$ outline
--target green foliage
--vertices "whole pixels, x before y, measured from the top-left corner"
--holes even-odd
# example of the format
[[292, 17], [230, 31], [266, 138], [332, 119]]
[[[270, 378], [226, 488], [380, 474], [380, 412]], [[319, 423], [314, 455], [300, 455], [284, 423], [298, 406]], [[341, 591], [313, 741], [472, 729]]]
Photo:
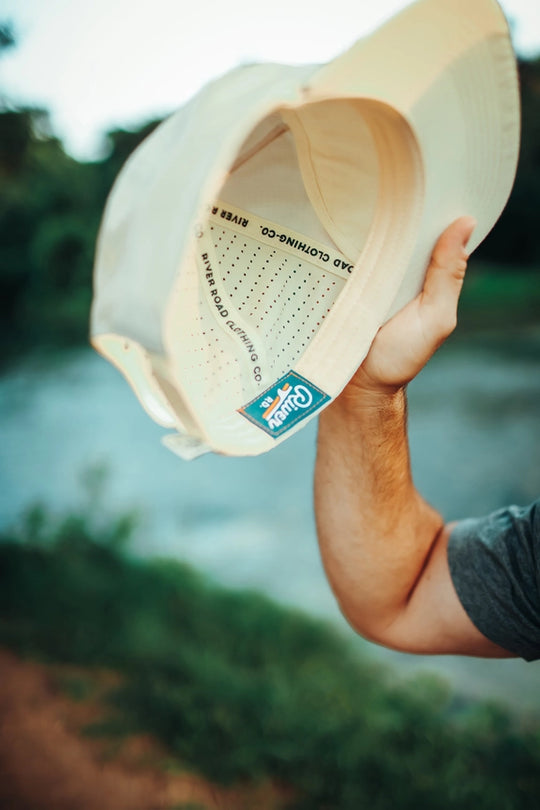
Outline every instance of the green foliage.
[[91, 294], [91, 270], [96, 232], [104, 197], [89, 166], [82, 165], [67, 156], [58, 140], [47, 136], [46, 115], [38, 110], [6, 111], [0, 113], [0, 179], [2, 190], [0, 198], [0, 274], [2, 289], [0, 300], [0, 336], [4, 359], [14, 352], [45, 345], [68, 345], [85, 340]]
[[509, 265], [485, 265], [472, 258], [467, 274], [465, 283], [459, 304], [459, 320], [460, 329], [489, 328], [498, 329], [500, 324], [520, 326], [538, 325], [540, 310], [540, 284], [539, 273], [535, 269]]
[[0, 56], [3, 51], [15, 46], [16, 40], [13, 26], [11, 22], [1, 21], [0, 24]]
[[95, 685], [90, 678], [83, 676], [62, 676], [57, 678], [57, 683], [60, 689], [73, 700], [78, 702], [82, 702], [95, 695]]
[[68, 156], [52, 133], [47, 113], [39, 109], [0, 109], [0, 345], [0, 364], [24, 351], [46, 347], [79, 345], [87, 339], [92, 287], [92, 266], [98, 227], [107, 194], [117, 173], [130, 153], [155, 126], [154, 122], [133, 133], [120, 130], [108, 134], [110, 149], [106, 158], [95, 163], [81, 163]]
[[475, 254], [478, 258], [499, 264], [522, 265], [539, 268], [540, 264], [540, 242], [538, 228], [538, 211], [540, 207], [540, 56], [533, 59], [519, 61], [519, 73], [521, 93], [522, 121], [520, 157], [514, 187], [507, 205], [500, 219], [491, 233]]
[[[33, 508], [18, 528], [0, 538], [0, 642], [26, 655], [83, 666], [112, 667], [122, 673], [121, 684], [109, 693], [113, 715], [91, 733], [113, 733], [142, 730], [152, 732], [184, 763], [220, 782], [270, 777], [294, 788], [296, 810], [355, 810], [367, 806], [380, 810], [469, 810], [502, 810], [535, 807], [540, 793], [540, 730], [523, 730], [499, 705], [463, 703], [459, 712], [445, 683], [426, 677], [403, 682], [361, 657], [326, 625], [274, 604], [257, 593], [229, 591], [214, 585], [186, 565], [170, 561], [140, 561], [124, 556], [117, 547], [131, 530], [131, 519], [121, 518], [107, 528], [81, 514], [55, 523], [43, 509]], [[90, 682], [72, 675], [66, 689], [82, 700]], [[99, 495], [100, 477], [97, 471], [90, 481]]]

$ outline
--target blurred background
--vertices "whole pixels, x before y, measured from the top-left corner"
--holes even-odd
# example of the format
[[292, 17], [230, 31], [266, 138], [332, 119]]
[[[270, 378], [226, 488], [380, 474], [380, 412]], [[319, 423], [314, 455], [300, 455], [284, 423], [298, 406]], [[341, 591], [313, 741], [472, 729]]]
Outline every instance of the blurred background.
[[[160, 446], [161, 430], [143, 413], [121, 376], [87, 347], [93, 251], [103, 205], [114, 178], [130, 153], [164, 116], [218, 74], [245, 61], [320, 62], [331, 58], [406, 4], [401, 0], [336, 0], [327, 8], [283, 0], [256, 10], [244, 0], [190, 4], [182, 0], [93, 0], [2, 0], [0, 18], [0, 807], [65, 810], [179, 808], [350, 810], [361, 808], [536, 808], [540, 799], [540, 675], [537, 664], [449, 657], [425, 658], [388, 652], [356, 637], [340, 615], [323, 575], [316, 544], [311, 493], [316, 431], [313, 424], [265, 456], [248, 460], [207, 457], [184, 463]], [[447, 519], [483, 514], [509, 502], [526, 504], [540, 494], [540, 9], [537, 0], [504, 0], [519, 60], [523, 122], [521, 155], [514, 191], [499, 222], [470, 262], [456, 332], [410, 387], [410, 433], [413, 470], [418, 487]]]

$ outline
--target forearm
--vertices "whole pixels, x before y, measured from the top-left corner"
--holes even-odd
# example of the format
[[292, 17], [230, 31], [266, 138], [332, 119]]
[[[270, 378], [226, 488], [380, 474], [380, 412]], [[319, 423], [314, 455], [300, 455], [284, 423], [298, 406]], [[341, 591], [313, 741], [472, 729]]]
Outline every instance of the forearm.
[[447, 547], [453, 526], [443, 526], [442, 517], [424, 501], [414, 487], [410, 470], [407, 434], [405, 388], [455, 327], [457, 305], [466, 267], [466, 245], [476, 222], [463, 216], [449, 226], [436, 243], [422, 292], [380, 328], [364, 361], [344, 391], [320, 416], [315, 482], [315, 509], [322, 557], [329, 580], [345, 615], [360, 633], [384, 645], [408, 652], [505, 656], [510, 654], [483, 636], [470, 619], [456, 594], [448, 562]]
[[315, 507], [321, 554], [328, 578], [344, 613], [354, 627], [365, 636], [384, 642], [388, 629], [406, 608], [432, 547], [443, 525], [440, 515], [423, 500], [416, 490], [411, 477], [406, 426], [406, 398], [403, 388], [393, 392], [361, 392], [352, 385], [320, 416], [315, 482]]

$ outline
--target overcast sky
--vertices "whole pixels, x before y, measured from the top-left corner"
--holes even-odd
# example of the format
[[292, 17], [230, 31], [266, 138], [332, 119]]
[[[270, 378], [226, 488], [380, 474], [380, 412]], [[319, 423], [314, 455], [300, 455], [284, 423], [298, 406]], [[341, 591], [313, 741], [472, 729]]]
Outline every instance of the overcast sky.
[[[266, 5], [249, 0], [0, 0], [0, 21], [12, 20], [18, 40], [17, 49], [5, 53], [0, 63], [0, 91], [7, 101], [38, 104], [52, 111], [54, 129], [72, 153], [83, 159], [98, 155], [104, 130], [118, 126], [134, 126], [178, 107], [208, 80], [245, 61], [270, 61], [290, 63], [325, 62], [409, 3], [405, 0], [274, 0]], [[515, 47], [525, 56], [540, 52], [540, 0], [502, 0], [501, 4], [512, 23]]]

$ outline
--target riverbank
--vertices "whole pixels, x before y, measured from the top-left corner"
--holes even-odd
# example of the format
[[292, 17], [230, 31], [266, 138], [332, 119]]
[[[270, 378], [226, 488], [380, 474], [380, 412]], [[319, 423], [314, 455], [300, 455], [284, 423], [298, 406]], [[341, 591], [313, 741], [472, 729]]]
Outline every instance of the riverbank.
[[[57, 801], [43, 797], [39, 807], [92, 808], [91, 773], [123, 801], [140, 781], [141, 793], [135, 805], [141, 808], [172, 807], [155, 780], [162, 770], [191, 775], [217, 786], [224, 804], [208, 804], [208, 793], [196, 799], [201, 807], [242, 808], [233, 798], [239, 785], [246, 803], [260, 792], [269, 808], [350, 810], [372, 805], [382, 810], [405, 810], [413, 806], [437, 807], [441, 810], [532, 808], [540, 792], [540, 720], [514, 716], [499, 705], [469, 700], [439, 679], [418, 676], [405, 680], [363, 654], [326, 624], [253, 593], [221, 588], [180, 562], [135, 559], [118, 550], [129, 539], [130, 523], [120, 516], [114, 524], [95, 515], [75, 514], [58, 521], [36, 513], [15, 531], [4, 532], [0, 544], [0, 644], [46, 665], [57, 695], [44, 696], [37, 671], [0, 652], [0, 666], [6, 666], [0, 698], [0, 713], [3, 717], [0, 751], [21, 794], [30, 789], [26, 780], [34, 774]], [[15, 739], [30, 753], [37, 720], [53, 717], [62, 701], [73, 732], [101, 742], [89, 758], [87, 747], [74, 739], [69, 768], [48, 739], [38, 760], [22, 771], [13, 752]], [[141, 737], [154, 741], [146, 746], [139, 780], [123, 779], [118, 755], [140, 745]], [[88, 793], [88, 804], [65, 803], [63, 789], [42, 766], [48, 759], [71, 792], [79, 790]], [[52, 739], [66, 752], [66, 728], [55, 726]], [[110, 772], [96, 773], [96, 762], [110, 749]], [[36, 713], [28, 715], [28, 690], [35, 695]], [[11, 808], [29, 807], [12, 800]]]
[[[189, 464], [181, 461], [159, 445], [162, 432], [143, 412], [120, 374], [89, 349], [70, 353], [48, 363], [25, 362], [0, 380], [0, 528], [13, 523], [30, 503], [40, 501], [56, 514], [79, 508], [89, 501], [81, 480], [100, 493], [98, 511], [114, 520], [117, 515], [134, 509], [140, 517], [132, 542], [132, 552], [145, 557], [166, 556], [189, 561], [217, 581], [229, 586], [255, 588], [282, 602], [332, 621], [341, 632], [352, 635], [336, 607], [320, 564], [313, 520], [311, 483], [315, 449], [315, 425], [311, 425], [270, 453], [254, 459], [228, 459], [209, 455]], [[409, 388], [409, 420], [413, 469], [418, 488], [449, 519], [486, 513], [507, 502], [528, 503], [540, 493], [540, 421], [537, 414], [540, 397], [540, 336], [533, 329], [505, 335], [484, 332], [468, 337], [459, 330]], [[494, 662], [452, 657], [428, 658], [393, 654], [361, 641], [374, 657], [389, 660], [403, 673], [425, 671], [449, 677], [454, 687], [470, 695], [499, 698], [531, 712], [539, 707], [538, 669], [522, 661]]]
[[[122, 739], [92, 736], [84, 732], [89, 724], [104, 716], [105, 707], [95, 693], [102, 694], [115, 676], [109, 671], [101, 672], [22, 659], [0, 648], [0, 672], [2, 676], [0, 691], [0, 761], [1, 765], [0, 806], [14, 810], [101, 810], [105, 807], [115, 810], [253, 810], [277, 810], [284, 805], [279, 800], [279, 791], [268, 784], [252, 789], [245, 785], [225, 788], [175, 764], [159, 742], [149, 734], [126, 734]], [[81, 683], [93, 686], [93, 694], [80, 697]]]

